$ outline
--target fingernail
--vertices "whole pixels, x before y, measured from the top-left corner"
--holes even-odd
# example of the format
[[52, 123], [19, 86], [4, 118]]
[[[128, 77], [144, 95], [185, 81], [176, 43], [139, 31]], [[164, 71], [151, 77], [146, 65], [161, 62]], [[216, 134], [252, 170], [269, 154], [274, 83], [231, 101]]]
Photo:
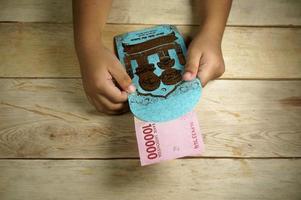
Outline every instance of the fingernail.
[[127, 91], [128, 93], [132, 93], [136, 91], [136, 88], [132, 83], [129, 87], [128, 85]]
[[183, 79], [186, 80], [191, 80], [192, 78], [192, 73], [190, 72], [185, 72], [183, 76]]

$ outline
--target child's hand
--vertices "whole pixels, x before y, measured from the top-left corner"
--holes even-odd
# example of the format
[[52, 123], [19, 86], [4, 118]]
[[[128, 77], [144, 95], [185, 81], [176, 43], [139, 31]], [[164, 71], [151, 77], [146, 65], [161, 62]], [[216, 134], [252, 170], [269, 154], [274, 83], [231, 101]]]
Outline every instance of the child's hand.
[[217, 39], [211, 34], [203, 32], [199, 32], [190, 44], [188, 49], [185, 69], [185, 73], [183, 77], [184, 80], [188, 81], [193, 80], [197, 75], [200, 79], [203, 87], [211, 80], [215, 79], [221, 76], [225, 72], [225, 67], [221, 49], [221, 43], [219, 39]]
[[[109, 114], [120, 114], [128, 111], [127, 96], [127, 92], [135, 92], [135, 87], [131, 84], [131, 80], [124, 68], [114, 54], [109, 50], [102, 45], [95, 45], [98, 47], [92, 48], [84, 48], [84, 51], [79, 51], [79, 58], [81, 66], [83, 85], [87, 96], [90, 102], [96, 107], [98, 111], [103, 112]], [[120, 87], [120, 88], [115, 85], [115, 80]]]

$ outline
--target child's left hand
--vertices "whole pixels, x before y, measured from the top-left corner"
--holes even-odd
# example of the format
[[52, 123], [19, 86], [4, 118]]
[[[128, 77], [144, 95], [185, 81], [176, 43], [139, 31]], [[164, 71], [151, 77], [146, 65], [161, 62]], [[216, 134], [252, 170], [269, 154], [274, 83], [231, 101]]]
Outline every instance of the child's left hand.
[[199, 32], [195, 37], [189, 46], [187, 56], [185, 68], [185, 72], [182, 78], [187, 81], [193, 80], [196, 76], [200, 78], [203, 87], [211, 80], [215, 79], [219, 77], [223, 74], [225, 70], [225, 66], [221, 48], [221, 40], [216, 37], [212, 34], [204, 32]]

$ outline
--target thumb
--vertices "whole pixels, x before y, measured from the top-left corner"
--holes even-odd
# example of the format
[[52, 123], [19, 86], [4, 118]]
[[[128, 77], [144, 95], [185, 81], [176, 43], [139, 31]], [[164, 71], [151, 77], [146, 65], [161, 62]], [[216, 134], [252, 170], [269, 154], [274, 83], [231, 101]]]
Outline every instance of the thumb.
[[110, 66], [109, 71], [110, 72], [112, 76], [123, 90], [128, 92], [130, 93], [135, 92], [136, 88], [135, 87], [132, 83], [132, 81], [128, 74], [127, 75], [126, 71], [123, 66], [119, 63], [114, 63], [114, 65]]
[[185, 67], [185, 72], [183, 76], [183, 78], [185, 81], [189, 81], [195, 79], [198, 72], [200, 61], [200, 59], [202, 55], [200, 52], [195, 53], [195, 52], [190, 51], [190, 52], [188, 51], [187, 57], [187, 61]]

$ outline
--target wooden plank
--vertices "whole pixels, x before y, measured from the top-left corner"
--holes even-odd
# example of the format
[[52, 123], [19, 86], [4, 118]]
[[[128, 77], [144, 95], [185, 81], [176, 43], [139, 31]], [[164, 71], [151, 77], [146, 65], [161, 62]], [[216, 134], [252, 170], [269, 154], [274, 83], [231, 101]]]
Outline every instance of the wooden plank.
[[[0, 79], [0, 158], [103, 158], [138, 157], [133, 118], [130, 114], [118, 116], [110, 116], [98, 113], [89, 105], [83, 92], [80, 80], [66, 79]], [[209, 84], [204, 91], [202, 99], [195, 109], [198, 115], [199, 121], [206, 146], [204, 156], [217, 157], [301, 157], [301, 81], [257, 81], [219, 80]]]
[[[198, 0], [179, 0], [165, 1], [155, 0], [151, 1], [131, 0], [114, 0], [112, 10], [108, 19], [108, 23], [127, 23], [150, 24], [198, 24], [199, 14], [198, 10], [201, 6]], [[301, 25], [301, 2], [298, 0], [238, 0], [234, 0], [232, 10], [228, 21], [228, 25], [249, 25], [253, 26], [272, 25], [276, 26], [287, 25]], [[67, 0], [9, 0], [0, 0], [1, 9], [0, 16], [0, 21], [38, 22], [72, 22], [72, 8], [71, 1]]]
[[33, 200], [48, 199], [59, 199], [63, 200], [86, 199], [94, 200], [102, 199], [119, 200], [121, 196], [123, 200], [140, 199], [147, 200], [160, 199], [164, 200], [201, 199], [209, 200], [222, 199], [263, 199], [280, 200], [285, 199], [296, 200], [300, 199], [301, 193], [301, 173], [300, 169], [301, 165], [301, 159], [289, 160], [283, 159], [269, 160], [195, 159], [187, 159], [183, 160], [177, 160], [146, 167], [140, 167], [137, 160], [62, 160], [58, 161], [54, 160], [49, 161], [43, 160], [0, 160], [0, 194], [3, 199], [29, 199]]
[[[25, 24], [17, 23], [12, 24], [0, 23], [0, 77], [80, 77], [79, 69], [73, 46], [72, 26], [67, 24]], [[227, 68], [223, 78], [262, 78], [266, 79], [271, 78], [301, 78], [301, 28], [256, 28], [228, 27], [225, 34], [223, 45], [224, 56]], [[104, 33], [104, 43], [113, 50], [113, 36], [126, 32], [144, 28], [148, 26], [138, 25], [108, 25]], [[195, 34], [196, 26], [177, 26], [186, 38], [191, 38]]]

